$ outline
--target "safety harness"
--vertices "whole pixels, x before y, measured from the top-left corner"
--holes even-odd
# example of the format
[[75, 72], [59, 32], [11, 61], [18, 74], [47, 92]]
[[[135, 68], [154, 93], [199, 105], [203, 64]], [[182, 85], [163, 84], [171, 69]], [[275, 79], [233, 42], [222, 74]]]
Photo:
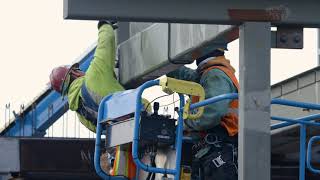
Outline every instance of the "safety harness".
[[[227, 114], [221, 118], [221, 124], [209, 130], [204, 131], [200, 131], [200, 141], [193, 145], [192, 149], [194, 157], [193, 161], [194, 161], [192, 169], [196, 172], [199, 172], [199, 175], [203, 174], [207, 177], [211, 177], [210, 174], [215, 173], [221, 171], [219, 167], [227, 166], [231, 166], [235, 173], [237, 173], [237, 148], [238, 144], [237, 140], [238, 128], [238, 116], [237, 112], [238, 106], [238, 100], [232, 100], [229, 104], [229, 106]], [[221, 64], [214, 64], [204, 69], [201, 73], [207, 73], [213, 69], [218, 69], [224, 72], [232, 81], [238, 92], [239, 92], [239, 84], [234, 74], [228, 67]], [[224, 60], [224, 57], [219, 58]]]
[[81, 95], [79, 99], [79, 105], [77, 110], [75, 111], [78, 113], [88, 120], [94, 125], [98, 124], [97, 123], [98, 108], [99, 106], [93, 99], [89, 93], [87, 88], [85, 85], [85, 83], [83, 83], [81, 87]]

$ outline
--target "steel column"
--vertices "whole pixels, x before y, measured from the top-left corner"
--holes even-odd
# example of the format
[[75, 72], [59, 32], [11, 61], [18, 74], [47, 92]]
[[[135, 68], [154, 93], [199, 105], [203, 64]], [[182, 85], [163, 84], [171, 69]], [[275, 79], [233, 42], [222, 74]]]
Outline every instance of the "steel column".
[[240, 60], [239, 64], [240, 72], [240, 98], [239, 115], [240, 119], [239, 128], [239, 180], [270, 180], [270, 47], [271, 32], [270, 34], [271, 24], [266, 22], [247, 22], [240, 26]]

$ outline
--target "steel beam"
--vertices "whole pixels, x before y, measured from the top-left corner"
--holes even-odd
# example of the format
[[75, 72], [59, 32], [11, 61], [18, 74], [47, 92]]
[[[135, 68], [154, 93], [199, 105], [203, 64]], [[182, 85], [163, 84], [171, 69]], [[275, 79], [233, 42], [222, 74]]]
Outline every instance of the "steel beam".
[[130, 23], [128, 22], [119, 22], [118, 24], [118, 28], [116, 32], [117, 32], [117, 40], [118, 44], [119, 44], [129, 39], [130, 37]]
[[0, 159], [1, 157], [0, 164], [0, 173], [17, 172], [20, 170], [19, 155], [19, 144], [17, 140], [15, 139], [7, 138], [9, 139], [1, 138], [0, 139]]
[[160, 1], [140, 0], [138, 1], [126, 0], [64, 0], [64, 19], [71, 19], [95, 20], [104, 19], [113, 19], [121, 21], [144, 22], [160, 22], [183, 23], [223, 24], [234, 25], [238, 25], [246, 21], [256, 21], [273, 22], [274, 25], [291, 25], [309, 27], [320, 27], [320, 13], [319, 9], [320, 5], [320, 1], [314, 0], [279, 0], [275, 1], [265, 0], [245, 0], [241, 1], [235, 0], [226, 1], [214, 0], [203, 0], [200, 2], [197, 0], [164, 0]]
[[140, 28], [136, 27], [134, 31], [135, 35], [120, 45], [119, 49], [120, 69], [119, 75], [121, 83], [127, 87], [133, 88], [136, 87], [147, 80], [154, 79], [167, 73], [179, 67], [184, 64], [188, 64], [193, 62], [193, 60], [207, 53], [223, 43], [228, 43], [238, 38], [238, 28], [233, 26], [225, 25], [196, 25], [157, 23], [140, 32], [139, 33]]
[[74, 139], [52, 138], [0, 138], [0, 146], [1, 144], [0, 153], [0, 173], [15, 173], [21, 177], [21, 179], [95, 179], [99, 179], [93, 168], [94, 139]]
[[[239, 30], [237, 26], [221, 25], [187, 24], [176, 24], [156, 23], [151, 25], [150, 23], [130, 23], [130, 34], [133, 35], [130, 39], [120, 44], [119, 52], [120, 66], [120, 82], [127, 87], [134, 88], [147, 80], [154, 79], [167, 73], [177, 68], [183, 64], [188, 64], [198, 57], [205, 54], [222, 43], [229, 43], [239, 37]], [[284, 31], [272, 31], [271, 46], [274, 48], [302, 48], [303, 37], [301, 28], [297, 32], [297, 28]], [[299, 37], [299, 41], [294, 41], [297, 35]], [[281, 40], [285, 38], [285, 42]]]
[[271, 28], [270, 23], [262, 22], [245, 22], [240, 28], [240, 60], [239, 64], [240, 72], [240, 95], [239, 118], [240, 116], [239, 129], [239, 180], [270, 180], [270, 47], [270, 41], [271, 37], [270, 28]]

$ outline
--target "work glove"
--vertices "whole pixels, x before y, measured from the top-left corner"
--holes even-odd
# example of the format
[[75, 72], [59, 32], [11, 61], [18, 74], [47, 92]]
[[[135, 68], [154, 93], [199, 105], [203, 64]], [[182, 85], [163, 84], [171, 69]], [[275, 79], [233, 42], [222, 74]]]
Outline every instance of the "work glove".
[[105, 24], [107, 24], [111, 25], [114, 30], [118, 28], [117, 23], [117, 21], [110, 21], [104, 20], [100, 20], [98, 23], [98, 29], [101, 29], [99, 28]]

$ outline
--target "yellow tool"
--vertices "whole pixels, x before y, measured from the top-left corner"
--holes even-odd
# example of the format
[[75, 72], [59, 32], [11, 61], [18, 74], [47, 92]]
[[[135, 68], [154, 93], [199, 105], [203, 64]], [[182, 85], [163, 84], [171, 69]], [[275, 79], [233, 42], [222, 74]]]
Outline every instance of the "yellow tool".
[[180, 180], [191, 180], [191, 172], [190, 168], [185, 167], [181, 167]]
[[[193, 82], [175, 79], [173, 78], [165, 77], [160, 79], [160, 86], [162, 86], [162, 90], [167, 93], [170, 94], [174, 93], [174, 92], [188, 95], [198, 97], [198, 102], [203, 101], [205, 98], [205, 92], [203, 88], [200, 84]], [[199, 118], [203, 115], [204, 107], [200, 107], [195, 114], [190, 113], [191, 97], [190, 98], [187, 102], [184, 107], [183, 118], [186, 119], [194, 120]]]

